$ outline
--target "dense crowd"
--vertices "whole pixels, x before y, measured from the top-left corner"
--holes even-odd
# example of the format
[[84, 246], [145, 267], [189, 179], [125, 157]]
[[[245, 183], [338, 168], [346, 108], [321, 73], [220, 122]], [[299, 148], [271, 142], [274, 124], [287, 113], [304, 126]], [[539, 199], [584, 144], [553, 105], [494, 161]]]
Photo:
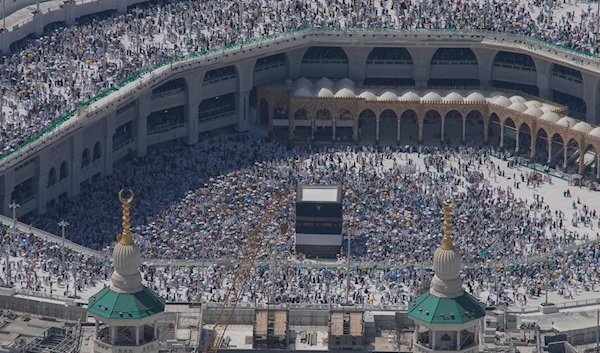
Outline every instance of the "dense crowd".
[[[3, 58], [0, 83], [2, 112], [0, 138], [0, 151], [7, 152], [28, 139], [76, 106], [138, 71], [170, 58], [300, 28], [323, 27], [403, 28], [442, 28], [483, 29], [521, 34], [576, 49], [596, 52], [597, 48], [593, 41], [596, 30], [595, 11], [584, 11], [580, 14], [572, 13], [557, 19], [552, 16], [554, 1], [523, 2], [504, 0], [484, 2], [477, 0], [445, 1], [352, 0], [236, 1], [220, 0], [210, 1], [168, 1], [160, 0], [133, 8], [128, 13], [112, 17], [90, 16], [69, 27], [54, 25], [39, 38], [27, 39], [12, 45], [14, 54]], [[316, 51], [313, 56], [319, 58], [328, 53]]]

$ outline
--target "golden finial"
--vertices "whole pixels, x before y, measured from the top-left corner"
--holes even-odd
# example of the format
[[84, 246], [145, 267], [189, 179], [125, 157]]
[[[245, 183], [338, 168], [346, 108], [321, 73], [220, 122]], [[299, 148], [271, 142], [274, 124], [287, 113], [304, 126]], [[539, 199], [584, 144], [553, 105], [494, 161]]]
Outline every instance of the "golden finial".
[[451, 209], [454, 205], [454, 201], [449, 197], [441, 196], [440, 199], [440, 203], [444, 210], [444, 234], [443, 239], [441, 244], [441, 248], [445, 250], [452, 250], [454, 247], [452, 242], [451, 231]]
[[132, 245], [133, 241], [132, 236], [130, 230], [131, 227], [130, 222], [130, 203], [134, 200], [134, 195], [133, 190], [129, 189], [131, 196], [127, 199], [123, 198], [122, 194], [124, 190], [120, 190], [118, 194], [120, 202], [122, 203], [123, 213], [122, 220], [123, 220], [122, 224], [123, 230], [121, 235], [117, 235], [117, 239], [120, 244], [125, 245]]

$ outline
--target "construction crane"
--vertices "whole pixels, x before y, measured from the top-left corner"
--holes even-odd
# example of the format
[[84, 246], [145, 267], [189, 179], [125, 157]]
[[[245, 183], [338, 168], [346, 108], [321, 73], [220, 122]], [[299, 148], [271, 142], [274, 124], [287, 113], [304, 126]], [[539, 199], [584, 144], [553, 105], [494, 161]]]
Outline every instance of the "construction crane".
[[[285, 192], [280, 190], [275, 190], [274, 196], [266, 207], [262, 216], [250, 235], [247, 243], [243, 250], [243, 255], [239, 262], [235, 271], [231, 285], [227, 291], [221, 310], [203, 352], [206, 353], [217, 353], [223, 341], [224, 336], [234, 311], [243, 293], [243, 291], [250, 277], [251, 270], [262, 246], [262, 236], [265, 226], [270, 222], [278, 204], [282, 204], [285, 197]], [[287, 224], [283, 223], [280, 227], [280, 231], [283, 235], [287, 230]]]

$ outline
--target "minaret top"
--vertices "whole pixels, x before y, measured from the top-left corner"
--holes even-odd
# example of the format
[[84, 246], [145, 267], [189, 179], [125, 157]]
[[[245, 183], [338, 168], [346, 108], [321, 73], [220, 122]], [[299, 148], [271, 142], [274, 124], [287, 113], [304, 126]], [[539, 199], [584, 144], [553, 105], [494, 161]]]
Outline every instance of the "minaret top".
[[135, 293], [143, 290], [142, 279], [139, 269], [141, 261], [141, 253], [140, 249], [135, 243], [132, 238], [130, 220], [130, 204], [134, 198], [134, 193], [129, 189], [130, 196], [127, 200], [123, 196], [123, 190], [121, 190], [118, 195], [121, 202], [123, 210], [122, 222], [123, 230], [121, 234], [117, 235], [118, 242], [113, 251], [113, 261], [114, 271], [111, 277], [111, 290], [121, 293]]
[[440, 202], [444, 210], [444, 234], [442, 242], [439, 248], [435, 251], [433, 260], [434, 264], [434, 269], [435, 275], [431, 283], [430, 293], [438, 297], [445, 298], [454, 298], [463, 295], [462, 282], [460, 278], [461, 256], [454, 246], [452, 241], [451, 212], [454, 202], [451, 198], [442, 196]]

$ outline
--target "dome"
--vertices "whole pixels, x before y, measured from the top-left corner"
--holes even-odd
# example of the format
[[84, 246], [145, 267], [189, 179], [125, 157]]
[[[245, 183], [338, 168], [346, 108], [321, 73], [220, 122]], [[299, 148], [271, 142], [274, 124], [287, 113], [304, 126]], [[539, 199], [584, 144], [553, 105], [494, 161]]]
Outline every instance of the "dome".
[[331, 89], [324, 87], [317, 90], [315, 96], [321, 98], [333, 97], [334, 95]]
[[139, 269], [141, 261], [141, 252], [139, 247], [134, 243], [130, 245], [124, 245], [118, 242], [113, 251], [113, 265], [115, 269], [111, 277], [111, 290], [120, 293], [135, 293], [143, 289], [142, 278]]
[[546, 112], [539, 118], [542, 120], [548, 121], [554, 123], [555, 123], [560, 120], [560, 116], [557, 114], [553, 112]]
[[416, 93], [412, 91], [406, 91], [402, 96], [397, 99], [400, 101], [416, 101], [416, 102], [420, 101], [421, 97]]
[[396, 101], [398, 100], [398, 96], [397, 95], [394, 91], [388, 90], [384, 91], [380, 96], [379, 94], [378, 101]]
[[302, 77], [300, 78], [294, 82], [292, 87], [294, 88], [298, 88], [302, 86], [309, 88], [309, 89], [312, 88], [313, 84], [311, 80], [305, 77]]
[[485, 103], [486, 101], [485, 97], [480, 93], [478, 92], [472, 92], [474, 93], [470, 93], [465, 99], [465, 102], [474, 103]]
[[573, 127], [576, 123], [576, 122], [573, 118], [566, 116], [565, 116], [558, 121], [557, 124], [566, 127]]
[[292, 94], [292, 96], [297, 97], [312, 97], [313, 95], [311, 91], [307, 88], [303, 86], [301, 86], [295, 90]]
[[352, 80], [348, 78], [342, 78], [337, 82], [335, 86], [338, 90], [345, 86], [351, 88], [355, 87], [355, 82]]
[[335, 97], [342, 98], [355, 98], [356, 96], [354, 91], [348, 88], [342, 88], [336, 92]]
[[421, 101], [434, 102], [442, 102], [442, 97], [436, 92], [431, 91], [424, 95], [421, 99]]
[[540, 106], [540, 110], [541, 110], [545, 113], [554, 111], [555, 109], [555, 108], [549, 105], [543, 104], [541, 108]]
[[517, 102], [524, 102], [527, 100], [521, 96], [515, 95], [511, 97], [510, 96], [510, 101], [514, 103]]
[[334, 83], [328, 78], [324, 77], [320, 79], [314, 84], [314, 86], [319, 87], [326, 87], [332, 89], [334, 88]]
[[445, 98], [443, 100], [444, 102], [455, 103], [459, 103], [464, 101], [464, 100], [463, 96], [456, 92], [450, 92], [452, 93], [447, 94]]
[[501, 91], [496, 91], [489, 94], [490, 99], [491, 98], [504, 97], [507, 97], [506, 93]]
[[539, 108], [543, 106], [544, 105], [540, 102], [535, 100], [530, 100], [523, 103], [529, 108], [533, 108], [531, 107]]
[[519, 101], [515, 101], [517, 102], [513, 102], [509, 107], [509, 109], [514, 110], [520, 112], [524, 112], [528, 109], [526, 105]]
[[598, 128], [595, 128], [589, 132], [589, 136], [590, 135], [597, 137], [600, 137], [600, 127], [596, 127]]
[[495, 97], [493, 103], [499, 105], [503, 107], [508, 108], [512, 103], [508, 98], [503, 96]]
[[368, 101], [376, 101], [377, 99], [377, 98], [373, 91], [369, 90], [364, 90], [366, 91], [362, 91], [359, 96], [361, 98], [363, 98]]
[[435, 275], [431, 283], [430, 293], [436, 296], [444, 298], [452, 298], [457, 297], [463, 294], [462, 283], [460, 276], [461, 259], [461, 255], [455, 247], [449, 250], [439, 247], [435, 252], [433, 257], [434, 269]]
[[539, 118], [540, 117], [545, 113], [537, 107], [529, 107], [528, 109], [524, 111], [524, 115], [525, 114]]
[[589, 133], [593, 128], [591, 125], [586, 122], [580, 122], [573, 126], [573, 130], [585, 133]]

